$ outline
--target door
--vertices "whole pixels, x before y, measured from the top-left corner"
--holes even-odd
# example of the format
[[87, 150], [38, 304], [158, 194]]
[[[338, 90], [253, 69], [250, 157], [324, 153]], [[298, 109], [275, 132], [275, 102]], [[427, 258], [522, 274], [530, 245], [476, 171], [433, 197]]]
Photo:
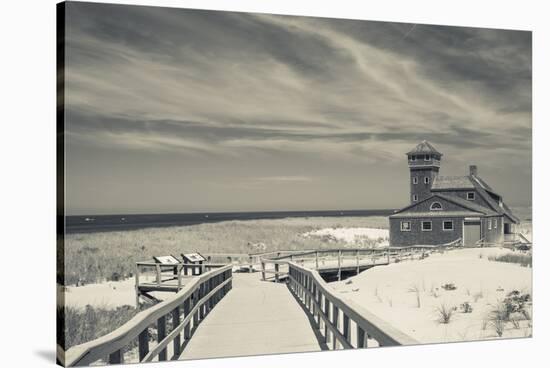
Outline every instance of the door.
[[481, 221], [466, 221], [465, 219], [463, 229], [463, 242], [464, 246], [474, 246], [477, 241], [481, 239]]

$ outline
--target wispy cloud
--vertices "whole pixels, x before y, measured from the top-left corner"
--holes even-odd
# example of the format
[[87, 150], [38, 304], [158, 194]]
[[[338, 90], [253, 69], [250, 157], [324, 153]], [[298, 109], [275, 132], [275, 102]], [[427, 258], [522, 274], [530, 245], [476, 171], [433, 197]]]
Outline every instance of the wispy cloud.
[[[93, 152], [113, 151], [139, 161], [151, 153], [170, 157], [170, 163], [190, 157], [209, 156], [209, 161], [201, 160], [202, 167], [219, 167], [224, 171], [261, 157], [267, 167], [285, 162], [300, 162], [306, 169], [329, 163], [335, 167], [354, 166], [351, 172], [341, 174], [351, 178], [360, 165], [393, 165], [395, 170], [401, 170], [402, 154], [419, 140], [428, 138], [445, 154], [451, 168], [481, 158], [492, 167], [524, 167], [530, 171], [531, 122], [531, 34], [527, 32], [251, 14], [80, 3], [70, 3], [68, 7], [67, 52], [67, 100], [69, 144], [86, 152], [86, 162], [93, 161]], [[504, 151], [506, 156], [494, 155], [495, 150]]]

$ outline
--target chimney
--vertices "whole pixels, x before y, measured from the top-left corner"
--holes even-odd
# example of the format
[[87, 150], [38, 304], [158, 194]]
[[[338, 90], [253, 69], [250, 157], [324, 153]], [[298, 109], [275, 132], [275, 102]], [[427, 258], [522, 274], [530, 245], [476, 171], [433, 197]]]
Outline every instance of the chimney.
[[469, 171], [471, 176], [477, 176], [477, 166], [475, 165], [470, 165], [469, 167]]

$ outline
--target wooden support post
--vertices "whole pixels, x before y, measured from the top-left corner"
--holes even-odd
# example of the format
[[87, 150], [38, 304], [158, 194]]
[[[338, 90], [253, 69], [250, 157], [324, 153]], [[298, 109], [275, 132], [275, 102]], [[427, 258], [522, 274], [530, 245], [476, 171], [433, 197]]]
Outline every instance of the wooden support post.
[[278, 283], [279, 281], [279, 264], [277, 263], [274, 264], [275, 270], [275, 282]]
[[109, 364], [121, 364], [124, 362], [122, 348], [114, 352], [109, 355]]
[[177, 283], [178, 281], [177, 291], [181, 290], [182, 286], [181, 271], [183, 270], [180, 267], [176, 266], [177, 274]]
[[[163, 316], [157, 320], [157, 336], [158, 334], [157, 341], [160, 343], [166, 336], [166, 318], [167, 317]], [[167, 352], [166, 348], [162, 350], [161, 350], [158, 356], [158, 361], [163, 361], [167, 360]]]
[[315, 251], [315, 258], [316, 270], [319, 270], [319, 266], [318, 251]]
[[253, 271], [253, 260], [252, 256], [249, 256], [249, 273], [252, 273]]
[[140, 300], [139, 280], [139, 265], [136, 265], [135, 280], [135, 285], [136, 303], [136, 309], [139, 310], [140, 304], [139, 300]]
[[351, 345], [351, 337], [350, 324], [350, 320], [348, 316], [344, 313], [343, 314], [343, 334], [347, 342]]
[[161, 275], [160, 264], [156, 264], [156, 281], [158, 286], [162, 285], [161, 284]]
[[363, 329], [358, 325], [357, 326], [357, 348], [367, 348], [367, 335]]
[[[326, 297], [325, 295], [324, 310], [324, 314], [328, 321], [330, 321], [330, 301]], [[327, 323], [325, 323], [324, 333], [325, 337], [325, 343], [329, 343], [330, 341], [330, 333], [329, 328]]]
[[341, 250], [338, 250], [338, 281], [341, 281], [341, 257], [342, 253]]
[[261, 260], [261, 264], [262, 280], [264, 281], [266, 280], [265, 269], [265, 261], [263, 260]]
[[[183, 306], [184, 318], [185, 318], [189, 315], [190, 309], [190, 297], [184, 301]], [[184, 339], [187, 340], [190, 338], [190, 321], [184, 328]]]
[[141, 332], [138, 337], [138, 343], [139, 361], [141, 362], [145, 356], [149, 353], [149, 337], [148, 328], [147, 328]]
[[[334, 327], [338, 330], [339, 330], [339, 310], [337, 306], [335, 305], [333, 305], [332, 314], [332, 323]], [[336, 350], [338, 341], [337, 340], [335, 337], [333, 340], [333, 350]]]
[[[179, 334], [174, 338], [173, 342], [173, 346], [174, 356], [178, 358], [181, 353], [181, 334]], [[173, 329], [177, 327], [180, 323], [180, 309], [178, 305], [172, 312], [172, 323]]]

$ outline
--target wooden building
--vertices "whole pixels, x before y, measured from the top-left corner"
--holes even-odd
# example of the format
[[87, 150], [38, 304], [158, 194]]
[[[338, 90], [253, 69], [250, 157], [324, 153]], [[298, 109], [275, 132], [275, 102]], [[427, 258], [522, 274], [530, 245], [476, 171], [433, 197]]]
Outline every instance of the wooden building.
[[514, 233], [514, 225], [520, 222], [504, 202], [502, 197], [479, 177], [476, 165], [470, 166], [469, 175], [463, 176], [439, 176], [442, 155], [428, 141], [423, 141], [407, 154], [410, 177], [410, 205], [390, 215], [390, 246], [423, 245], [440, 245], [450, 243], [460, 239], [463, 245], [468, 246], [484, 243], [501, 243]]

